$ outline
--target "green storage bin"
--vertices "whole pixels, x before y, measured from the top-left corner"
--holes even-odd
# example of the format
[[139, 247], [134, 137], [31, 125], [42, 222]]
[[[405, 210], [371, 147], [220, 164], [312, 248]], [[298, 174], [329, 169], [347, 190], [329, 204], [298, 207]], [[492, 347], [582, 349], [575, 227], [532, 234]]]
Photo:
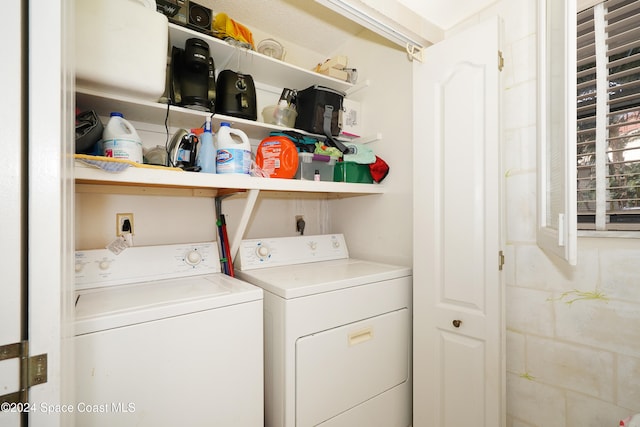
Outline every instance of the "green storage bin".
[[337, 162], [334, 167], [334, 181], [337, 182], [364, 183], [373, 183], [373, 181], [368, 164], [361, 164], [353, 162]]

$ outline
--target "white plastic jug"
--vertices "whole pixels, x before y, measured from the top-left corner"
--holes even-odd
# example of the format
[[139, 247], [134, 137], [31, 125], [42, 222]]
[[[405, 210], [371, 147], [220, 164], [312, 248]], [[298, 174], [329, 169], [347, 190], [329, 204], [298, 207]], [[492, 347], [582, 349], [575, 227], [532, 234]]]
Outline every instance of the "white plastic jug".
[[139, 163], [143, 163], [143, 155], [142, 142], [133, 125], [123, 118], [122, 113], [116, 112], [112, 112], [109, 120], [103, 132], [103, 155], [107, 157], [130, 160]]
[[240, 130], [231, 128], [229, 123], [222, 122], [216, 136], [216, 145], [217, 149], [216, 156], [216, 173], [221, 174], [231, 173], [242, 174], [249, 174], [251, 162], [251, 148], [249, 140], [246, 134]]

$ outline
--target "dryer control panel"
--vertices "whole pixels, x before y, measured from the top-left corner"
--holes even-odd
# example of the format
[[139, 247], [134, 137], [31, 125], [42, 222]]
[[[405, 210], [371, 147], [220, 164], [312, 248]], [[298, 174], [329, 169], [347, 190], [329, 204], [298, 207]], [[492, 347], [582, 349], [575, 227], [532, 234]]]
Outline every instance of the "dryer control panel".
[[318, 235], [255, 239], [248, 239], [241, 242], [235, 267], [241, 270], [247, 270], [270, 267], [340, 259], [345, 259], [349, 257], [346, 243], [343, 234], [330, 234], [326, 235]]
[[142, 282], [153, 280], [168, 279], [216, 273], [221, 271], [219, 255], [216, 242], [206, 242], [200, 243], [131, 247], [117, 255], [106, 249], [75, 251], [75, 277], [76, 289], [81, 289]]

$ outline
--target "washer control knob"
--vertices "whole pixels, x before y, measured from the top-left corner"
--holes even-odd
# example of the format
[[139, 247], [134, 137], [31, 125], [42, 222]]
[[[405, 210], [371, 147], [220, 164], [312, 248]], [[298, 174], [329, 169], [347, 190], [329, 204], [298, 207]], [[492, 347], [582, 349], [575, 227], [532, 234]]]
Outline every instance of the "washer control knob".
[[106, 259], [104, 259], [100, 261], [98, 265], [100, 270], [106, 270], [110, 267], [111, 261]]
[[75, 272], [78, 273], [82, 271], [84, 267], [84, 263], [80, 262], [76, 262], [75, 265]]
[[185, 258], [185, 262], [189, 265], [194, 266], [198, 265], [202, 260], [202, 257], [200, 253], [196, 250], [192, 250], [187, 253], [187, 254]]
[[265, 258], [269, 256], [270, 251], [268, 247], [264, 245], [261, 245], [256, 248], [256, 254], [261, 258]]

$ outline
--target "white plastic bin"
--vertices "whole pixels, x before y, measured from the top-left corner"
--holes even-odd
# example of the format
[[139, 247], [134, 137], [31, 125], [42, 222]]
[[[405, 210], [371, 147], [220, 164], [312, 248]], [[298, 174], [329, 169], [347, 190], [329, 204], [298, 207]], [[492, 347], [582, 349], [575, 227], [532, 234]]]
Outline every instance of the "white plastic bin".
[[76, 60], [76, 84], [78, 88], [102, 91], [124, 96], [156, 101], [162, 96], [165, 87], [168, 41], [168, 18], [135, 0], [76, 0], [75, 38]]

